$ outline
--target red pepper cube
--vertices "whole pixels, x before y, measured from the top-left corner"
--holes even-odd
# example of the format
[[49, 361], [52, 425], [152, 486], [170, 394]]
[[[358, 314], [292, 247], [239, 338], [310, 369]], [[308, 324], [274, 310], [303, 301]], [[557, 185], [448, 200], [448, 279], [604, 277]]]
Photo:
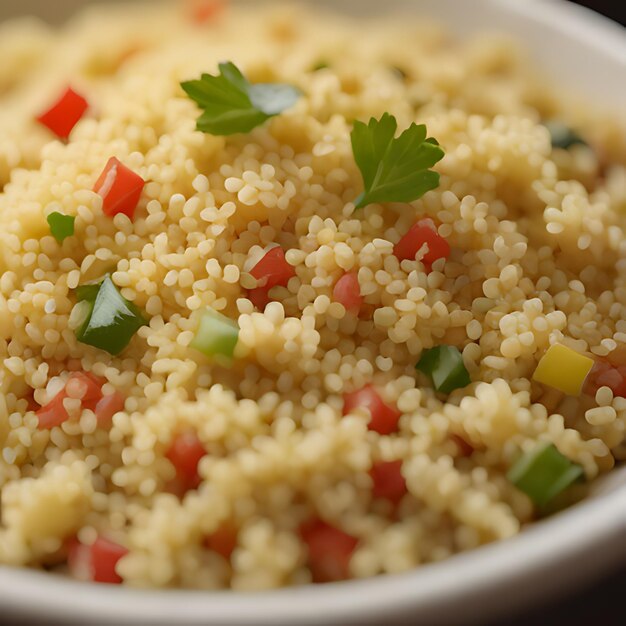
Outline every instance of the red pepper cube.
[[191, 3], [190, 12], [191, 21], [199, 25], [209, 23], [214, 21], [223, 13], [226, 8], [226, 4], [225, 0], [196, 0]]
[[426, 244], [428, 249], [421, 261], [429, 271], [434, 262], [442, 258], [447, 259], [450, 255], [450, 246], [446, 240], [438, 234], [436, 227], [433, 221], [429, 219], [425, 219], [419, 221], [415, 224], [409, 230], [394, 247], [394, 254], [400, 261], [407, 260], [414, 260], [421, 248]]
[[248, 298], [257, 309], [263, 311], [267, 305], [271, 300], [269, 293], [269, 289], [264, 288], [260, 287], [248, 291]]
[[[106, 381], [90, 373], [80, 372], [73, 372], [70, 376], [66, 385], [65, 390], [68, 397], [80, 397], [82, 408], [95, 411], [96, 406], [103, 396], [102, 387]], [[73, 389], [77, 392], [73, 394]]]
[[626, 397], [626, 366], [622, 365], [616, 366], [603, 359], [597, 359], [586, 379], [584, 385], [584, 392], [589, 395], [594, 396], [599, 389], [604, 386], [611, 388], [615, 397]]
[[224, 523], [215, 531], [211, 535], [207, 536], [204, 542], [205, 547], [221, 555], [226, 560], [230, 560], [231, 556], [237, 545], [238, 537], [238, 529], [231, 523]]
[[66, 397], [80, 400], [81, 408], [95, 411], [98, 404], [103, 399], [102, 387], [106, 380], [88, 372], [72, 372], [69, 377], [63, 389], [49, 402], [36, 412], [39, 422], [38, 429], [50, 429], [61, 424], [70, 418], [64, 404]]
[[206, 451], [196, 434], [192, 432], [185, 432], [175, 436], [165, 456], [172, 464], [176, 471], [176, 487], [178, 492], [183, 494], [188, 490], [197, 488], [201, 481], [198, 471], [198, 466], [200, 459], [206, 455]]
[[89, 106], [87, 100], [72, 89], [68, 88], [58, 101], [48, 110], [35, 119], [48, 128], [61, 139], [67, 139], [75, 126], [82, 117]]
[[111, 217], [119, 213], [125, 214], [132, 220], [142, 192], [146, 182], [138, 175], [124, 165], [115, 157], [111, 157], [102, 173], [94, 186], [94, 191], [103, 198], [103, 212]]
[[357, 539], [319, 519], [314, 519], [301, 526], [300, 533], [302, 538], [308, 549], [308, 556], [307, 563], [315, 583], [324, 583], [344, 580], [350, 577], [349, 567], [351, 558], [358, 543]]
[[250, 274], [257, 279], [257, 287], [248, 291], [248, 297], [259, 310], [264, 308], [270, 300], [269, 292], [273, 287], [280, 286], [286, 287], [290, 279], [296, 275], [294, 267], [289, 264], [286, 260], [284, 251], [280, 246], [276, 246], [268, 251], [256, 265], [251, 269]]
[[270, 289], [276, 286], [286, 286], [288, 282], [295, 274], [295, 269], [287, 263], [284, 251], [280, 246], [275, 246], [269, 250], [253, 268], [250, 273], [253, 277], [257, 279], [257, 288], [261, 287]]
[[37, 411], [42, 407], [35, 401], [34, 396], [34, 390], [31, 390], [26, 397], [27, 403], [27, 411], [30, 411], [35, 412]]
[[474, 447], [463, 438], [455, 434], [451, 434], [449, 438], [453, 441], [457, 448], [459, 457], [466, 458], [471, 456], [474, 452]]
[[122, 546], [103, 537], [98, 537], [92, 545], [88, 546], [74, 540], [70, 545], [68, 557], [68, 564], [70, 571], [74, 577], [80, 580], [102, 583], [115, 584], [121, 584], [123, 580], [116, 571], [117, 562], [127, 554], [128, 550]]
[[117, 413], [124, 410], [125, 402], [124, 396], [120, 392], [116, 391], [112, 394], [104, 396], [97, 402], [94, 410], [98, 424], [101, 427], [110, 426], [113, 416]]
[[38, 428], [41, 430], [49, 430], [60, 425], [69, 419], [69, 415], [64, 406], [63, 402], [67, 395], [64, 388], [49, 402], [40, 408], [36, 413], [38, 420]]
[[363, 304], [363, 298], [360, 291], [360, 287], [357, 274], [356, 272], [346, 272], [337, 282], [333, 290], [333, 294], [334, 300], [342, 304], [347, 311], [358, 314]]
[[388, 435], [396, 431], [401, 414], [397, 409], [385, 403], [372, 385], [367, 385], [361, 389], [350, 393], [344, 394], [344, 402], [343, 415], [347, 415], [357, 409], [364, 408], [370, 412], [371, 418], [368, 426], [369, 430], [375, 431], [382, 435]]
[[406, 480], [402, 474], [402, 460], [387, 462], [379, 462], [374, 464], [370, 472], [370, 476], [372, 480], [372, 493], [375, 498], [386, 499], [395, 504], [397, 504], [407, 492]]

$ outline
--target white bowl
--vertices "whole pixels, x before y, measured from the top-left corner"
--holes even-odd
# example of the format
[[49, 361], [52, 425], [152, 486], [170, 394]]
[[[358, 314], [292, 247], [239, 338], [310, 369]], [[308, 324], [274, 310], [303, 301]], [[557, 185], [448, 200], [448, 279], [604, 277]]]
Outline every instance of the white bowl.
[[[337, 624], [389, 624], [403, 622], [433, 624], [480, 622], [582, 584], [621, 561], [626, 563], [626, 468], [621, 468], [598, 484], [595, 494], [586, 501], [546, 521], [534, 525], [517, 537], [402, 574], [322, 586], [295, 588], [252, 594], [226, 592], [142, 591], [114, 586], [83, 584], [44, 573], [22, 569], [0, 568], [0, 605], [5, 618], [9, 613], [62, 623], [185, 624], [267, 624], [288, 626], [314, 623]], [[620, 27], [584, 9], [555, 0], [384, 0], [316, 0], [352, 14], [396, 11], [438, 17], [461, 36], [488, 30], [505, 30], [523, 40], [546, 72], [600, 104], [623, 110], [626, 102], [626, 36]], [[0, 7], [0, 17], [38, 4], [42, 15], [69, 5], [80, 5], [79, 0], [38, 1], [28, 0], [25, 5]]]

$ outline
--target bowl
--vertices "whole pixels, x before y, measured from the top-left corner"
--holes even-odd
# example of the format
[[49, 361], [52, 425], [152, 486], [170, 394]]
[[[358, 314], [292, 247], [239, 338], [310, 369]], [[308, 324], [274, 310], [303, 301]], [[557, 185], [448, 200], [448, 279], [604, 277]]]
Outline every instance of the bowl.
[[[391, 575], [365, 580], [256, 593], [133, 590], [115, 586], [95, 586], [36, 571], [0, 567], [0, 604], [4, 615], [59, 623], [98, 623], [201, 624], [214, 625], [271, 623], [276, 626], [313, 623], [340, 624], [421, 623], [426, 624], [479, 623], [564, 592], [591, 580], [626, 559], [626, 468], [620, 468], [597, 483], [590, 498], [570, 509], [529, 528], [513, 539], [486, 546], [401, 575]], [[587, 10], [558, 0], [472, 0], [386, 0], [385, 4], [371, 0], [320, 0], [316, 2], [353, 15], [398, 12], [420, 14], [440, 20], [461, 37], [485, 31], [506, 31], [522, 41], [546, 73], [593, 102], [622, 113], [626, 97], [626, 36], [619, 26]], [[31, 12], [54, 21], [83, 4], [80, 0], [25, 0], [17, 5], [2, 3], [0, 19]]]

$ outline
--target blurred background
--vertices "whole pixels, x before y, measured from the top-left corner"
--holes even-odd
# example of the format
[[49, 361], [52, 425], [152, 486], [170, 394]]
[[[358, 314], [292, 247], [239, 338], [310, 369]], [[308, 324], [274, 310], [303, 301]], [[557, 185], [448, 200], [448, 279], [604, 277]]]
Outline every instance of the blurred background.
[[[35, 6], [40, 10], [43, 3], [46, 7], [49, 19], [60, 20], [79, 4], [80, 0], [48, 0], [44, 3], [39, 0], [21, 0], [18, 2], [14, 0], [0, 0], [0, 16], [5, 17], [9, 15], [23, 15], [33, 12]], [[578, 4], [586, 6], [606, 15], [623, 25], [626, 24], [626, 2], [623, 0], [569, 0]], [[82, 0], [85, 4], [92, 3], [99, 0]], [[127, 0], [113, 0], [119, 2], [129, 1]]]

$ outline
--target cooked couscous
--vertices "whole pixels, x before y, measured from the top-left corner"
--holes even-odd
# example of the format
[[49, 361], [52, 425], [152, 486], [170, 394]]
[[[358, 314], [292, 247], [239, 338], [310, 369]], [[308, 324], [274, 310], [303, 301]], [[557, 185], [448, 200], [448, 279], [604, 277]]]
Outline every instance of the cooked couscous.
[[499, 36], [459, 44], [433, 25], [398, 17], [359, 22], [290, 5], [237, 6], [206, 0], [90, 10], [58, 31], [25, 19], [0, 26], [0, 325], [0, 474], [1, 496], [0, 563], [51, 568], [84, 580], [152, 587], [253, 590], [401, 572], [520, 532], [525, 525], [583, 497], [592, 481], [626, 455], [626, 133], [621, 125], [541, 81], [519, 47]]

